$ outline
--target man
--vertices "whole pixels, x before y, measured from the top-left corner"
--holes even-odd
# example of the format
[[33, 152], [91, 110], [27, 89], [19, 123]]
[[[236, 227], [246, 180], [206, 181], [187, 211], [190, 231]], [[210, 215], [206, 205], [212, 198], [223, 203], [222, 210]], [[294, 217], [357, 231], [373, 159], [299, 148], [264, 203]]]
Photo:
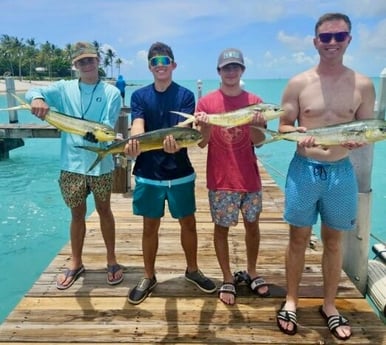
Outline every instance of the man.
[[[216, 289], [215, 284], [201, 273], [197, 264], [197, 236], [195, 214], [195, 173], [188, 156], [186, 148], [180, 148], [172, 136], [167, 136], [164, 141], [164, 146], [162, 150], [155, 150], [141, 153], [140, 143], [136, 140], [129, 140], [124, 152], [131, 157], [137, 157], [133, 172], [136, 184], [133, 196], [133, 213], [143, 217], [143, 227], [142, 246], [145, 272], [143, 277], [127, 298], [131, 304], [139, 304], [148, 296], [157, 283], [155, 272], [155, 263], [158, 246], [158, 235], [161, 218], [164, 214], [165, 201], [168, 200], [169, 209], [173, 218], [177, 218], [181, 227], [181, 243], [184, 251], [187, 264], [185, 278], [206, 293], [213, 293]], [[192, 114], [195, 107], [194, 93], [172, 81], [172, 74], [177, 65], [171, 48], [164, 43], [156, 42], [150, 48], [148, 54], [148, 67], [154, 78], [153, 83], [135, 91], [131, 97], [132, 135], [174, 126], [183, 121], [182, 117], [170, 113], [170, 111], [179, 111]]]
[[[59, 183], [64, 200], [71, 211], [71, 222], [70, 229], [72, 260], [68, 269], [57, 278], [57, 288], [62, 290], [68, 289], [85, 270], [82, 260], [82, 253], [86, 227], [85, 219], [86, 215], [86, 200], [89, 193], [93, 192], [96, 209], [99, 215], [101, 229], [107, 252], [107, 283], [112, 285], [119, 284], [123, 279], [123, 270], [117, 262], [115, 252], [115, 222], [111, 209], [110, 200], [112, 188], [112, 172], [115, 167], [111, 156], [107, 157], [98, 165], [88, 173], [87, 171], [91, 163], [95, 158], [95, 154], [78, 148], [76, 146], [89, 145], [101, 146], [90, 132], [85, 138], [78, 135], [62, 132], [61, 137], [61, 169]], [[46, 87], [32, 89], [27, 92], [26, 99], [31, 105], [31, 112], [43, 120], [51, 107], [55, 107], [60, 112], [80, 118], [103, 123], [113, 128], [118, 118], [121, 104], [121, 100], [119, 90], [113, 86], [101, 81], [98, 74], [99, 58], [96, 48], [92, 44], [85, 42], [78, 42], [73, 47], [72, 61], [79, 74], [79, 79], [68, 81], [61, 80]], [[89, 142], [84, 140], [92, 140], [94, 144]]]
[[[253, 147], [264, 139], [262, 132], [255, 128], [245, 125], [229, 128], [208, 125], [209, 114], [229, 112], [253, 104], [263, 102], [259, 97], [243, 90], [241, 85], [241, 77], [245, 70], [244, 58], [240, 50], [231, 48], [222, 51], [218, 59], [217, 70], [221, 80], [220, 89], [210, 93], [199, 100], [195, 116], [203, 138], [199, 145], [201, 147], [208, 145], [207, 162], [207, 184], [211, 214], [214, 225], [214, 245], [218, 261], [223, 274], [223, 283], [219, 290], [219, 300], [228, 305], [235, 304], [236, 289], [235, 280], [230, 267], [228, 237], [229, 227], [237, 225], [240, 210], [243, 217], [245, 232], [245, 239], [247, 262], [247, 270], [240, 275], [248, 284], [252, 292], [265, 298], [270, 292], [264, 279], [257, 274], [256, 267], [260, 241], [259, 216], [262, 209], [262, 186], [255, 153]], [[256, 113], [255, 117], [251, 125], [265, 127], [265, 121], [260, 113]]]
[[[342, 266], [342, 237], [344, 232], [355, 228], [357, 208], [357, 183], [355, 173], [349, 159], [349, 150], [362, 146], [354, 142], [347, 142], [339, 146], [324, 147], [316, 146], [314, 138], [309, 136], [298, 142], [296, 153], [289, 166], [285, 194], [285, 208], [284, 217], [290, 226], [290, 239], [286, 254], [287, 297], [277, 315], [277, 323], [280, 331], [293, 336], [297, 331], [296, 311], [298, 300], [298, 290], [304, 266], [305, 252], [311, 232], [312, 225], [316, 223], [318, 212], [321, 218], [321, 235], [324, 250], [322, 260], [324, 290], [324, 304], [318, 308], [333, 335], [344, 340], [352, 336], [348, 320], [339, 314], [335, 306], [335, 302]], [[376, 93], [371, 80], [343, 65], [343, 56], [351, 40], [351, 21], [346, 15], [338, 13], [329, 13], [320, 17], [315, 27], [314, 45], [320, 56], [319, 64], [312, 68], [292, 78], [285, 89], [282, 100], [282, 104], [286, 114], [280, 118], [280, 132], [299, 131], [357, 120], [372, 118]], [[295, 127], [296, 121], [299, 127]]]
[[127, 84], [122, 75], [119, 75], [117, 80], [115, 84], [115, 86], [119, 89], [122, 99], [123, 104], [124, 104], [125, 98], [125, 92]]

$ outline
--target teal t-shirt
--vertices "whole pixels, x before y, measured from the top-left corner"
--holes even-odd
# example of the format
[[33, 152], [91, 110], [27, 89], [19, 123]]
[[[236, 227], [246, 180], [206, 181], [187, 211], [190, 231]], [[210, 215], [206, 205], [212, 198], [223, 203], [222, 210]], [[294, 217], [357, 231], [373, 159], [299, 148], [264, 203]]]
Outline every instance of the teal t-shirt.
[[[37, 98], [44, 98], [45, 101], [52, 109], [68, 115], [102, 123], [114, 128], [119, 115], [121, 104], [121, 97], [118, 89], [114, 86], [101, 81], [97, 84], [91, 85], [83, 83], [78, 80], [72, 80], [68, 81], [62, 80], [45, 87], [31, 88], [25, 96], [28, 103]], [[96, 146], [102, 148], [106, 147], [110, 143], [93, 143], [84, 139], [83, 137], [79, 135], [61, 132], [61, 170], [82, 174], [97, 176], [111, 172], [114, 168], [114, 163], [111, 155], [106, 156], [96, 167], [89, 172], [86, 172], [98, 156], [94, 153], [74, 146]]]

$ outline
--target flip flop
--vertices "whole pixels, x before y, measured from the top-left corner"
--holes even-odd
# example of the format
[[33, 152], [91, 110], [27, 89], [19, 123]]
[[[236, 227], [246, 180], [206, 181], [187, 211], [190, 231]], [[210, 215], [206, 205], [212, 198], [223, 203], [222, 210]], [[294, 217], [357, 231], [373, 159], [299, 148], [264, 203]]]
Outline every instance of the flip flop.
[[74, 270], [67, 269], [64, 273], [65, 281], [69, 278], [71, 278], [71, 280], [65, 286], [63, 283], [59, 283], [57, 280], [56, 285], [57, 289], [62, 290], [64, 290], [70, 288], [83, 272], [85, 272], [85, 269], [83, 265], [81, 265], [78, 269], [74, 269]]
[[[107, 279], [107, 283], [110, 285], [116, 285], [122, 282], [124, 278], [123, 274], [123, 270], [122, 266], [118, 264], [113, 264], [115, 265], [107, 265], [107, 274], [108, 272]], [[119, 271], [120, 270], [122, 270], [122, 276], [118, 277], [120, 278], [115, 278], [115, 273]], [[111, 273], [113, 278], [111, 281], [109, 278], [109, 273]]]
[[[277, 321], [277, 325], [281, 332], [282, 332], [288, 335], [295, 335], [297, 332], [297, 317], [296, 312], [282, 309], [284, 308], [285, 302], [283, 302], [280, 309], [277, 313], [276, 319]], [[281, 320], [288, 323], [292, 323], [293, 325], [293, 329], [289, 330], [285, 328], [281, 325], [280, 320]]]
[[218, 292], [219, 299], [225, 304], [228, 305], [234, 305], [235, 303], [235, 302], [230, 304], [226, 303], [223, 299], [220, 298], [220, 294], [223, 293], [227, 294], [231, 294], [236, 297], [236, 289], [234, 284], [232, 283], [228, 283], [224, 282], [219, 289]]
[[[250, 290], [256, 294], [261, 297], [266, 297], [270, 295], [269, 287], [265, 280], [262, 277], [258, 276], [252, 279], [250, 277], [249, 284]], [[263, 293], [260, 293], [259, 290], [260, 289], [264, 287], [267, 287], [267, 291]]]
[[319, 306], [319, 311], [322, 316], [326, 322], [328, 327], [330, 331], [337, 339], [342, 340], [347, 340], [351, 337], [352, 333], [351, 332], [349, 336], [343, 337], [338, 333], [336, 329], [339, 327], [344, 326], [349, 326], [349, 322], [346, 318], [341, 315], [335, 315], [327, 316], [323, 309], [323, 306]]
[[[270, 295], [269, 286], [264, 279], [260, 276], [258, 276], [252, 279], [249, 274], [245, 271], [239, 271], [234, 274], [235, 280], [238, 283], [245, 282], [253, 293], [257, 294], [260, 297], [266, 297]], [[258, 292], [262, 287], [266, 287], [268, 288], [266, 292], [262, 293]]]

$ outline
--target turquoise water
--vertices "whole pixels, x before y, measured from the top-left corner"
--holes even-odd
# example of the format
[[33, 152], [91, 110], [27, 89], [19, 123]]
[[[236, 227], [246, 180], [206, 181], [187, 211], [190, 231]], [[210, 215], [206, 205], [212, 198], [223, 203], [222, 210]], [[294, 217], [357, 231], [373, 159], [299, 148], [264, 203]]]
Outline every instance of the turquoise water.
[[[58, 139], [25, 139], [25, 145], [10, 152], [10, 159], [0, 162], [0, 258], [0, 290], [2, 303], [0, 303], [0, 322], [2, 322], [33, 284], [59, 251], [69, 240], [68, 226], [70, 217], [69, 212], [61, 197], [57, 181], [59, 169], [59, 154], [60, 144]], [[386, 141], [375, 144], [372, 180], [373, 195], [371, 229], [371, 245], [378, 242], [375, 238], [386, 241], [386, 231], [383, 225], [383, 207], [386, 196], [386, 182], [384, 157], [386, 150]], [[283, 141], [264, 146], [258, 150], [258, 155], [279, 186], [283, 188], [286, 171], [294, 150], [294, 144]], [[280, 103], [281, 95], [287, 82], [284, 78], [273, 80], [245, 80], [245, 88], [261, 96], [265, 102]], [[219, 80], [203, 81], [202, 95], [219, 87]], [[26, 111], [19, 111], [19, 122], [28, 123], [40, 121]], [[197, 93], [196, 81], [177, 81], [186, 87]], [[133, 87], [127, 87], [126, 102], [128, 106]], [[0, 122], [8, 122], [8, 113], [0, 113]], [[5, 107], [5, 96], [0, 94], [0, 108]], [[93, 211], [92, 198], [89, 198], [88, 215]], [[268, 127], [277, 129], [277, 122], [271, 122]], [[376, 91], [378, 90], [379, 78], [375, 78]], [[133, 81], [134, 83], [143, 84], [148, 83], [143, 81]], [[368, 256], [373, 257], [370, 248]]]

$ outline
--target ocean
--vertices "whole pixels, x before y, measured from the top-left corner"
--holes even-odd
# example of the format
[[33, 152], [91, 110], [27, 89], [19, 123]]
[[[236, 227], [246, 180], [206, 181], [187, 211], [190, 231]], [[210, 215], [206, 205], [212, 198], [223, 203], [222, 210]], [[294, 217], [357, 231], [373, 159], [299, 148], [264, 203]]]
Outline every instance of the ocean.
[[[2, 303], [0, 303], [0, 323], [4, 320], [53, 259], [61, 248], [69, 241], [69, 226], [70, 214], [61, 197], [58, 184], [60, 144], [58, 139], [25, 139], [25, 145], [10, 152], [10, 159], [0, 161], [0, 257], [0, 291]], [[374, 257], [370, 249], [373, 244], [386, 241], [386, 228], [383, 223], [383, 209], [386, 196], [386, 162], [384, 158], [386, 151], [386, 141], [375, 143], [372, 177], [371, 235], [369, 253], [369, 258]], [[263, 146], [257, 150], [258, 157], [279, 186], [283, 189], [287, 168], [295, 147], [294, 143], [283, 141]], [[269, 79], [267, 80], [244, 80], [245, 89], [259, 95], [266, 103], [279, 103], [288, 79]], [[203, 80], [201, 93], [204, 94], [219, 87], [219, 80]], [[40, 121], [27, 111], [18, 111], [19, 122], [28, 123]], [[175, 80], [190, 89], [198, 96], [197, 80]], [[129, 106], [131, 94], [137, 87], [127, 87], [125, 104]], [[88, 198], [88, 215], [94, 211], [93, 200]], [[6, 107], [6, 95], [0, 95], [0, 108]], [[0, 115], [0, 122], [8, 122], [8, 114], [3, 111]], [[269, 128], [277, 130], [277, 120], [269, 123]], [[372, 78], [378, 92], [380, 79]], [[149, 81], [129, 81], [135, 84], [144, 85]]]

